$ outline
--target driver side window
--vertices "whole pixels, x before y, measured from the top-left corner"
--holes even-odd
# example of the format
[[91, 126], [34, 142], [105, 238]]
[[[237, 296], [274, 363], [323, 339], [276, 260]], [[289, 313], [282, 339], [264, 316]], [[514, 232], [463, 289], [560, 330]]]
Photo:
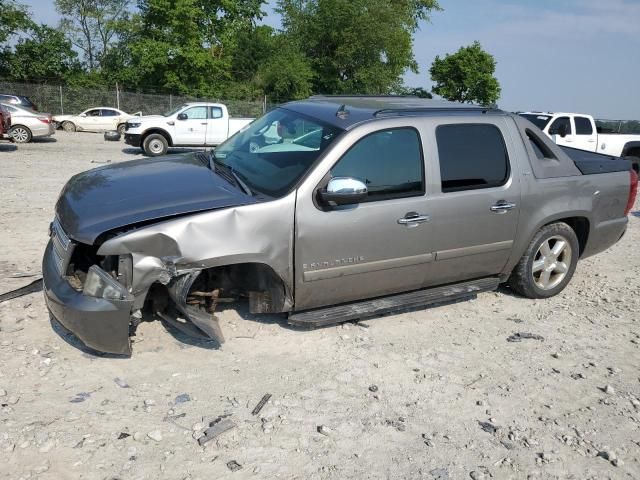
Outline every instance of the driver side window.
[[197, 107], [193, 107], [186, 110], [182, 113], [186, 114], [188, 119], [190, 120], [195, 119], [207, 119], [207, 107], [205, 106], [199, 106]]
[[96, 117], [100, 116], [100, 111], [99, 109], [95, 109], [93, 110], [89, 110], [86, 114], [87, 116], [92, 117]]
[[565, 129], [565, 135], [572, 135], [572, 131], [571, 124], [569, 117], [558, 117], [552, 124], [549, 129], [549, 135], [556, 135], [560, 134], [561, 127]]
[[331, 170], [331, 177], [350, 177], [362, 181], [367, 186], [368, 192], [367, 201], [386, 200], [390, 199], [423, 195], [425, 191], [424, 182], [424, 164], [420, 140], [418, 132], [412, 128], [405, 127], [380, 131], [369, 135], [358, 141], [338, 162]]

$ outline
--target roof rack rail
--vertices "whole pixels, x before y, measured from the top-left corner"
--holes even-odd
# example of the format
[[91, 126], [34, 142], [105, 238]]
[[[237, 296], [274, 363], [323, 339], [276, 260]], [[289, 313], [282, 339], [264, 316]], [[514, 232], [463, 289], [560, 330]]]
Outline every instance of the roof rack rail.
[[443, 112], [458, 113], [462, 112], [466, 113], [471, 112], [481, 112], [482, 114], [493, 113], [499, 113], [502, 111], [494, 108], [472, 107], [429, 107], [425, 108], [415, 107], [409, 107], [405, 108], [386, 108], [375, 111], [373, 115], [375, 117], [381, 116], [406, 115], [413, 115], [425, 113]]

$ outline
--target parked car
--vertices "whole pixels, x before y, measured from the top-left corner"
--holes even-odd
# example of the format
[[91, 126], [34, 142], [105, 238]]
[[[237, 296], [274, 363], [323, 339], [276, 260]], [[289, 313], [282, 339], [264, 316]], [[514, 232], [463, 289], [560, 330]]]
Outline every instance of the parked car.
[[51, 114], [37, 112], [29, 108], [15, 105], [3, 104], [6, 109], [12, 114], [12, 125], [7, 134], [13, 138], [16, 143], [27, 143], [31, 141], [33, 137], [44, 137], [53, 135], [55, 131], [52, 120]]
[[0, 104], [0, 139], [7, 139], [13, 141], [12, 137], [8, 135], [11, 125], [11, 115], [8, 109], [4, 105]]
[[140, 116], [141, 112], [133, 114], [129, 114], [121, 110], [109, 107], [97, 107], [86, 110], [78, 115], [54, 115], [53, 118], [57, 125], [67, 132], [84, 131], [103, 132], [101, 131], [118, 130], [121, 135], [124, 131], [127, 120]]
[[[627, 228], [627, 215], [636, 197], [637, 177], [627, 161], [594, 154], [590, 160], [572, 159], [525, 118], [497, 110], [414, 98], [313, 97], [306, 101], [290, 102], [268, 113], [212, 151], [143, 159], [98, 168], [74, 176], [61, 192], [43, 261], [44, 294], [51, 314], [93, 350], [130, 355], [129, 336], [146, 310], [187, 333], [224, 340], [213, 312], [219, 299], [247, 299], [251, 313], [286, 313], [291, 324], [314, 327], [476, 295], [506, 282], [516, 293], [529, 298], [548, 298], [561, 292], [572, 278], [579, 258], [592, 256], [616, 244]], [[281, 142], [251, 148], [276, 122], [282, 135]]]
[[0, 94], [0, 102], [5, 103], [22, 106], [23, 107], [29, 108], [36, 111], [38, 110], [37, 106], [31, 101], [29, 97], [25, 96], [8, 94]]
[[530, 112], [520, 114], [531, 121], [559, 145], [626, 158], [631, 161], [636, 172], [640, 172], [640, 134], [624, 134], [599, 132], [597, 124], [592, 116], [587, 114], [566, 113]]
[[127, 121], [125, 129], [125, 143], [133, 146], [142, 148], [147, 155], [152, 156], [165, 155], [170, 147], [201, 147], [218, 145], [250, 123], [254, 119], [246, 118], [230, 118], [226, 105], [215, 103], [204, 103], [200, 102], [184, 104], [162, 115], [145, 116]]

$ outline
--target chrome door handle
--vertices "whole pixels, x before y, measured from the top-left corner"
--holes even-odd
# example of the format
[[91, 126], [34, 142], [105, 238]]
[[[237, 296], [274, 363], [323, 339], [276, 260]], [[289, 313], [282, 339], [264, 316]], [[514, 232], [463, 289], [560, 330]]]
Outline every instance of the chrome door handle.
[[490, 211], [497, 213], [505, 213], [510, 210], [511, 210], [516, 207], [515, 203], [506, 202], [504, 201], [500, 201], [490, 207]]
[[207, 125], [207, 122], [202, 122], [201, 125]]
[[404, 217], [397, 220], [397, 223], [401, 225], [412, 226], [416, 226], [417, 224], [429, 222], [431, 218], [427, 215], [419, 214], [415, 212], [408, 212]]

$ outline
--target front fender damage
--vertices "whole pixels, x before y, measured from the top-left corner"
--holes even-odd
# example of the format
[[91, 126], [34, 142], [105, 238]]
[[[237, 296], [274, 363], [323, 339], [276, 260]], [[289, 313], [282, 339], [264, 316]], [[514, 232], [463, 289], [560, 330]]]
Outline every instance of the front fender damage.
[[220, 328], [218, 320], [214, 313], [217, 297], [219, 291], [216, 290], [210, 293], [213, 300], [212, 305], [210, 305], [208, 311], [192, 305], [188, 304], [188, 295], [194, 283], [200, 275], [201, 271], [196, 271], [174, 279], [168, 286], [169, 295], [177, 309], [192, 324], [184, 323], [174, 316], [161, 312], [157, 312], [160, 317], [167, 322], [187, 334], [198, 337], [205, 335], [209, 338], [216, 340], [221, 344], [224, 343], [224, 336]]

